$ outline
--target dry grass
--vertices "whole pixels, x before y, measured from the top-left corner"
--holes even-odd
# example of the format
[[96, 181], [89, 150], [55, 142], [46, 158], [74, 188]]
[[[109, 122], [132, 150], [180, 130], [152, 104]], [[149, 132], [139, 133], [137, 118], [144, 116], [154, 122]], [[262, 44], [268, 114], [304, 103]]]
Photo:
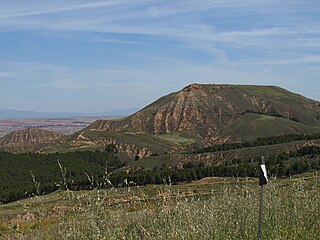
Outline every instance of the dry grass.
[[[183, 240], [194, 239], [241, 239], [248, 240], [257, 238], [258, 207], [259, 203], [259, 189], [255, 182], [239, 182], [201, 185], [155, 187], [151, 186], [108, 190], [96, 190], [85, 192], [69, 192], [65, 197], [65, 206], [69, 209], [49, 218], [44, 218], [27, 225], [22, 225], [10, 232], [7, 225], [0, 225], [0, 233], [5, 231], [8, 239], [66, 239], [150, 239], [179, 239]], [[266, 186], [263, 225], [263, 239], [296, 239], [302, 240], [319, 239], [320, 233], [320, 189], [319, 178], [316, 173], [304, 178], [277, 180], [272, 181]]]

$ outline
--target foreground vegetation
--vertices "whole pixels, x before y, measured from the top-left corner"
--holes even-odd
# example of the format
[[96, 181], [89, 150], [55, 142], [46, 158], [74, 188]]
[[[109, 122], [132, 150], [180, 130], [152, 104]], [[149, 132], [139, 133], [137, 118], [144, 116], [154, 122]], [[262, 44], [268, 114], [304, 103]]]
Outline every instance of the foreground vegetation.
[[[259, 201], [259, 188], [257, 182], [250, 179], [231, 179], [212, 178], [183, 185], [169, 185], [119, 188], [115, 189], [83, 191], [76, 192], [68, 191], [54, 193], [50, 195], [24, 200], [20, 204], [16, 203], [0, 206], [0, 212], [8, 214], [0, 214], [3, 220], [0, 226], [0, 236], [4, 239], [163, 239], [249, 239], [256, 239]], [[301, 240], [317, 239], [320, 235], [320, 179], [318, 173], [310, 173], [286, 179], [272, 180], [266, 187], [265, 194], [263, 222], [263, 239], [289, 240], [294, 239]], [[17, 213], [17, 208], [24, 206], [19, 211], [32, 213], [36, 216], [30, 221], [16, 223], [10, 221], [10, 214]], [[52, 213], [53, 209], [62, 209], [66, 209], [56, 214]]]

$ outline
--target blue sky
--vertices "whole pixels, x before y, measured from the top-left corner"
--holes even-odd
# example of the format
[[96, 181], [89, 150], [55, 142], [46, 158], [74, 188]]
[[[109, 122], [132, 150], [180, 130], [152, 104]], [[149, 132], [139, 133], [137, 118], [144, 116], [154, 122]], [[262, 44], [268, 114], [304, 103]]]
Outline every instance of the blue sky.
[[59, 112], [63, 111], [84, 112], [96, 112], [141, 107], [170, 92], [178, 90], [191, 83], [222, 83], [277, 85], [320, 101], [320, 4], [318, 0], [291, 1], [215, 0], [106, 0], [102, 1], [88, 0], [0, 0], [0, 108]]

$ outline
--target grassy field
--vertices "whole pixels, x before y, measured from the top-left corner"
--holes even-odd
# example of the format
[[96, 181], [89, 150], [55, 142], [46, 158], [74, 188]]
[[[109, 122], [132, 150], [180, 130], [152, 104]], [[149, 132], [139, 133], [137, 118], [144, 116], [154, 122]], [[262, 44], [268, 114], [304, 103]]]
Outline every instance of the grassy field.
[[[60, 191], [44, 196], [36, 197], [0, 206], [0, 239], [7, 239], [200, 239], [256, 239], [257, 229], [259, 198], [259, 187], [255, 179], [207, 178], [198, 181], [180, 185], [172, 185], [168, 184], [160, 186], [127, 187], [114, 189], [71, 192], [72, 191]], [[319, 239], [320, 233], [320, 178], [319, 173], [308, 173], [290, 178], [273, 180], [266, 186], [263, 222], [263, 239], [297, 239], [301, 240]]]
[[189, 145], [197, 142], [201, 142], [201, 137], [196, 134], [198, 133], [192, 132], [173, 132], [175, 133], [171, 133], [157, 136], [160, 138], [178, 145]]

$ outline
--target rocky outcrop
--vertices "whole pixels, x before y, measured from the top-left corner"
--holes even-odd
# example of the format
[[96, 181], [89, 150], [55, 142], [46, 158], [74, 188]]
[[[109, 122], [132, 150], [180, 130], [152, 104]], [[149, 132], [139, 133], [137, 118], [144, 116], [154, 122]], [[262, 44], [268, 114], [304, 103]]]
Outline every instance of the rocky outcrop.
[[233, 115], [220, 109], [218, 105], [215, 104], [216, 101], [225, 101], [227, 106], [232, 111], [236, 110], [236, 107], [231, 104], [231, 102], [227, 101], [221, 96], [217, 94], [212, 95], [204, 88], [197, 84], [192, 84], [181, 91], [173, 95], [168, 97], [168, 99], [164, 99], [163, 104], [159, 104], [156, 102], [154, 106], [148, 107], [134, 114], [128, 118], [120, 121], [98, 121], [87, 128], [90, 129], [104, 131], [142, 131], [157, 135], [162, 134], [170, 133], [178, 131], [196, 131], [204, 137], [210, 134], [214, 134], [219, 128], [222, 123], [226, 125], [236, 117]]
[[87, 138], [86, 138], [81, 135], [83, 137], [80, 137], [76, 140], [73, 141], [73, 143], [77, 144], [81, 147], [82, 146], [94, 145], [105, 146], [112, 144], [116, 146], [117, 150], [123, 153], [125, 153], [130, 157], [135, 158], [137, 157], [142, 158], [148, 156], [150, 156], [153, 152], [149, 148], [145, 147], [139, 147], [134, 144], [130, 144], [126, 142], [122, 141], [117, 140], [119, 139], [109, 137], [105, 138], [95, 138], [91, 140]]
[[145, 147], [139, 147], [133, 144], [131, 144], [124, 142], [120, 142], [113, 138], [103, 139], [100, 138], [96, 143], [105, 145], [105, 146], [109, 144], [114, 144], [118, 150], [125, 153], [130, 157], [137, 157], [142, 158], [148, 156], [150, 156], [153, 152], [149, 149]]

